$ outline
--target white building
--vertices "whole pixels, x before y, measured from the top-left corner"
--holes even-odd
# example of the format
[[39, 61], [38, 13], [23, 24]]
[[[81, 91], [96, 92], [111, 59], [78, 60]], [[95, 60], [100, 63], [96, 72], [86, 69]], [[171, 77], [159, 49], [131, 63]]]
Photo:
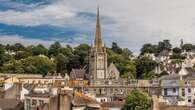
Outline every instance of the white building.
[[194, 106], [195, 104], [195, 81], [191, 80], [162, 80], [161, 83], [162, 95], [166, 102], [170, 105], [174, 104], [181, 105]]

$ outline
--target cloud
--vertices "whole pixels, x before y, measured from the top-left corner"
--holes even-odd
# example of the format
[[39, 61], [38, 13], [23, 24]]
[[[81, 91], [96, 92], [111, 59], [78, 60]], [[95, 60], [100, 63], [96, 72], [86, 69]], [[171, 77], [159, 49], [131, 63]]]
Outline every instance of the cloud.
[[[11, 44], [20, 43], [26, 46], [32, 45], [36, 45], [41, 44], [47, 47], [48, 47], [56, 41], [58, 41], [58, 39], [52, 40], [44, 40], [36, 39], [24, 38], [23, 36], [13, 35], [1, 35], [0, 38], [0, 44]], [[61, 41], [61, 43], [60, 41], [61, 45], [65, 46], [66, 45], [70, 45], [75, 46], [79, 44], [75, 43], [72, 43]]]
[[0, 43], [3, 44], [9, 44], [22, 43], [22, 44], [27, 46], [30, 45], [37, 45], [41, 43], [42, 44], [48, 47], [49, 45], [53, 43], [53, 41], [49, 41], [37, 39], [26, 39], [20, 36], [16, 35], [12, 35], [8, 36], [9, 35], [3, 35], [5, 36], [0, 36]]
[[[24, 1], [12, 0], [1, 0], [0, 3], [1, 3], [0, 6], [0, 10], [2, 11], [11, 10], [9, 9], [20, 11], [30, 10], [44, 4], [49, 4], [49, 2], [42, 2], [44, 1], [40, 2], [42, 1], [38, 2], [39, 1], [32, 3], [25, 3], [26, 2], [30, 2], [29, 0], [28, 1]], [[34, 1], [31, 1], [32, 2]]]
[[170, 39], [174, 45], [178, 45], [181, 38], [183, 38], [185, 42], [195, 42], [195, 15], [193, 11], [195, 8], [194, 6], [195, 2], [194, 0], [134, 0], [100, 0], [96, 1], [92, 0], [57, 0], [57, 2], [47, 5], [40, 6], [27, 11], [18, 11], [14, 10], [0, 11], [0, 23], [3, 23], [11, 25], [34, 26], [43, 25], [51, 25], [63, 27], [68, 27], [77, 29], [86, 32], [90, 33], [90, 37], [94, 35], [95, 20], [82, 15], [83, 16], [79, 16], [79, 12], [85, 13], [96, 14], [96, 8], [98, 3], [100, 7], [100, 13], [102, 18], [106, 17], [107, 19], [102, 21], [102, 25], [103, 37], [106, 44], [111, 44], [112, 40], [118, 43], [123, 47], [127, 47], [134, 51], [134, 52], [138, 52], [140, 48], [143, 43], [151, 42], [152, 43], [156, 43], [160, 40], [166, 39]]
[[69, 18], [74, 16], [74, 13], [70, 11], [67, 7], [63, 7], [65, 6], [58, 4], [60, 5], [54, 4], [56, 5], [48, 5], [40, 6], [29, 11], [18, 11], [14, 10], [0, 11], [0, 22], [3, 23], [11, 25], [16, 25], [31, 26], [46, 25], [44, 24], [50, 25], [48, 24], [55, 25], [60, 25], [65, 24], [67, 23], [66, 18]]

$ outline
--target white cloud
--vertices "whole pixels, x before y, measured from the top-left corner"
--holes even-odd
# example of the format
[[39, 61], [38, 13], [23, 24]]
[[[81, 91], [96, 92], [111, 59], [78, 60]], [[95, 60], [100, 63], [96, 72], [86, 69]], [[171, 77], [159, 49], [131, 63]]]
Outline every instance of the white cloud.
[[[0, 38], [0, 44], [11, 44], [20, 43], [26, 46], [32, 45], [36, 45], [41, 44], [47, 47], [48, 47], [56, 41], [58, 40], [47, 40], [33, 39], [25, 38], [21, 36], [15, 35], [1, 35]], [[68, 44], [69, 45], [75, 46], [78, 44], [74, 43], [67, 43], [62, 41], [59, 43], [64, 46]]]
[[16, 35], [3, 35], [1, 36], [0, 37], [0, 43], [3, 44], [9, 44], [22, 43], [22, 44], [27, 46], [30, 45], [37, 45], [41, 43], [42, 44], [48, 47], [49, 45], [53, 43], [53, 41], [48, 41], [37, 39], [25, 39], [24, 37]]
[[17, 11], [13, 10], [3, 11], [0, 12], [0, 22], [12, 25], [17, 25], [32, 26], [43, 25], [47, 24], [56, 25], [63, 25], [67, 23], [66, 18], [69, 18], [74, 16], [74, 14], [71, 10], [64, 6], [60, 4], [53, 4], [55, 5], [51, 5], [41, 6], [37, 8], [35, 8], [30, 11]]
[[153, 43], [165, 39], [170, 39], [176, 46], [179, 42], [182, 37], [186, 42], [195, 42], [195, 15], [193, 11], [195, 8], [194, 6], [195, 2], [194, 0], [101, 0], [97, 1], [91, 0], [60, 0], [55, 3], [47, 6], [40, 7], [28, 12], [18, 12], [11, 10], [3, 12], [0, 12], [0, 23], [4, 23], [12, 25], [17, 25], [34, 26], [38, 25], [47, 24], [58, 26], [62, 26], [73, 27], [77, 29], [88, 30], [93, 34], [94, 30], [95, 22], [82, 17], [80, 18], [75, 15], [79, 12], [83, 12], [96, 13], [96, 7], [99, 3], [101, 10], [101, 15], [111, 18], [114, 23], [108, 23], [102, 24], [104, 40], [108, 43], [115, 41], [124, 47], [127, 47], [137, 52], [143, 43], [149, 42]]

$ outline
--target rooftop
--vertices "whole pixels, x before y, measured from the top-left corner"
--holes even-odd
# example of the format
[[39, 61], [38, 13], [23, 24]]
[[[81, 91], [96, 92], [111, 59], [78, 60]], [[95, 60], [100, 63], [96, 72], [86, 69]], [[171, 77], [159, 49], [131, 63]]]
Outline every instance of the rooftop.
[[16, 99], [0, 99], [0, 109], [6, 110], [4, 109], [9, 110], [21, 110], [22, 107], [23, 109], [23, 103]]

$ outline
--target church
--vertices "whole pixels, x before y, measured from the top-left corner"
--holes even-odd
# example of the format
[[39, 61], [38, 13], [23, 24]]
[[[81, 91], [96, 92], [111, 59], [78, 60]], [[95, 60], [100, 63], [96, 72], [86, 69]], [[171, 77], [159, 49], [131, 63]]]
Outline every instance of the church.
[[103, 46], [103, 42], [101, 36], [101, 27], [100, 20], [99, 7], [97, 11], [96, 28], [94, 44], [91, 47], [89, 54], [88, 58], [89, 56], [88, 72], [82, 72], [86, 70], [82, 69], [73, 69], [71, 73], [70, 74], [70, 78], [74, 80], [78, 79], [82, 80], [87, 79], [91, 82], [105, 80], [109, 80], [113, 79], [114, 80], [118, 80], [120, 76], [120, 73], [114, 64], [112, 63], [108, 65], [107, 54], [106, 48], [104, 44]]

